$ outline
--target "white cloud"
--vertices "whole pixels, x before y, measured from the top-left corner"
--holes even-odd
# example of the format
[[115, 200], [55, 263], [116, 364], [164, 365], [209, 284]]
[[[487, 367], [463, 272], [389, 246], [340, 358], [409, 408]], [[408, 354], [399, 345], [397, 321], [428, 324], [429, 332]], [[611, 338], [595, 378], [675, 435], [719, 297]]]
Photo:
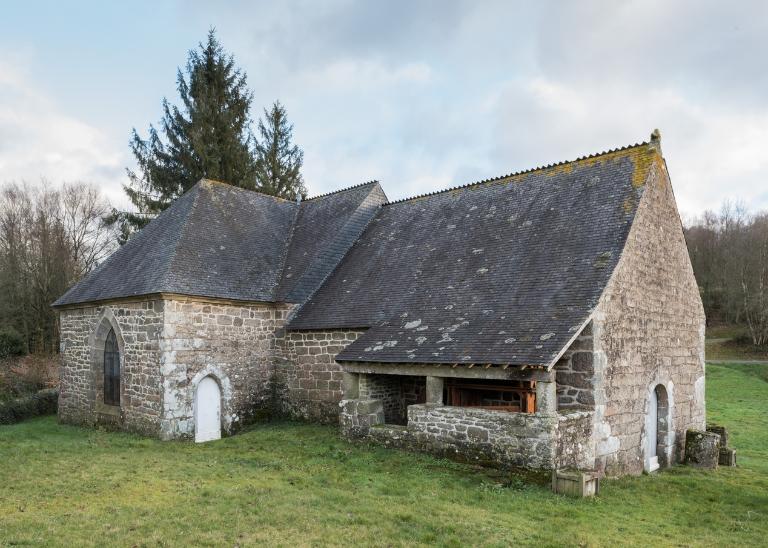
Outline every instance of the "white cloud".
[[25, 180], [31, 182], [44, 178], [56, 184], [66, 181], [82, 181], [99, 185], [113, 203], [124, 204], [125, 200], [119, 184], [124, 181], [125, 154], [119, 151], [101, 130], [64, 112], [52, 98], [37, 88], [16, 65], [6, 61], [0, 61], [0, 182]]
[[429, 66], [423, 63], [406, 63], [400, 66], [388, 67], [381, 63], [371, 60], [354, 60], [348, 59], [335, 61], [316, 69], [312, 69], [300, 75], [304, 85], [309, 89], [323, 88], [324, 91], [340, 91], [348, 93], [385, 86], [399, 86], [413, 84], [425, 84], [429, 82], [431, 77], [431, 70]]
[[[696, 98], [677, 87], [642, 88], [621, 83], [588, 85], [538, 78], [526, 84], [511, 84], [495, 97], [499, 114], [496, 162], [511, 161], [516, 170], [568, 159], [648, 139], [651, 131], [656, 127], [662, 130], [662, 147], [669, 166], [679, 206], [686, 213], [691, 214], [706, 208], [717, 208], [724, 197], [740, 198], [757, 207], [765, 207], [764, 185], [755, 184], [768, 169], [768, 108], [746, 107]], [[521, 126], [526, 131], [514, 131]]]
[[[334, 0], [327, 2], [236, 2], [213, 8], [209, 2], [176, 4], [178, 18], [163, 21], [169, 32], [149, 40], [148, 49], [165, 54], [192, 46], [214, 24], [225, 47], [247, 73], [255, 94], [253, 114], [280, 98], [295, 126], [295, 140], [305, 151], [304, 176], [313, 195], [378, 177], [393, 199], [571, 158], [647, 139], [652, 128], [659, 128], [681, 210], [693, 213], [718, 206], [724, 198], [740, 198], [755, 208], [768, 208], [768, 187], [765, 183], [768, 141], [768, 56], [764, 55], [768, 33], [768, 4], [754, 1], [733, 5], [713, 0], [652, 0], [556, 2], [460, 1], [362, 3]], [[44, 95], [21, 74], [0, 66], [4, 76], [0, 93], [0, 179], [46, 176], [52, 179], [82, 178], [104, 183], [121, 197], [118, 185], [130, 160], [125, 141], [132, 125], [142, 130], [158, 117], [157, 101], [144, 108], [129, 85], [91, 96], [98, 108], [85, 104], [76, 117], [70, 100], [66, 111], [52, 100], [59, 97], [51, 85]], [[134, 66], [129, 55], [107, 75], [109, 63], [102, 63], [101, 82], [144, 71], [145, 59], [137, 54]], [[171, 71], [151, 93], [148, 80], [140, 86], [146, 93], [160, 95], [174, 79]], [[122, 118], [112, 114], [121, 105], [133, 105], [137, 112]], [[126, 44], [102, 43], [107, 57]]]

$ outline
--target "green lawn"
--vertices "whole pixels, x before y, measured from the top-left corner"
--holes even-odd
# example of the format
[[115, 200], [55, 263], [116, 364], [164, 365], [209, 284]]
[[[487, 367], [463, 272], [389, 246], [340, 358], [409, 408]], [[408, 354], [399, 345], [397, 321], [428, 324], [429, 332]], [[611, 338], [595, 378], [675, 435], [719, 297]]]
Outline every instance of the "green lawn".
[[58, 425], [52, 417], [0, 428], [0, 545], [123, 545], [251, 545], [262, 543], [285, 545], [337, 544], [544, 545], [765, 545], [768, 534], [768, 366], [711, 366], [707, 369], [709, 418], [730, 428], [741, 466], [709, 473], [680, 467], [658, 474], [604, 482], [599, 498], [578, 500], [552, 495], [546, 487], [422, 455], [348, 444], [338, 439], [334, 428], [288, 423], [257, 425], [250, 432], [210, 444], [164, 443], [123, 434], [105, 433]]

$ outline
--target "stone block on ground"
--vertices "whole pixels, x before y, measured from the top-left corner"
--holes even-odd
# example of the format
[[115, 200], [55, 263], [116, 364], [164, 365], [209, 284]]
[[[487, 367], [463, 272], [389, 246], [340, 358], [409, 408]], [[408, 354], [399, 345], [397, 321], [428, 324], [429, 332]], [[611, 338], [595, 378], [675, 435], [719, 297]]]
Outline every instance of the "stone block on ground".
[[722, 447], [719, 452], [719, 458], [718, 462], [720, 466], [736, 467], [736, 453], [735, 449], [728, 448]]
[[724, 448], [728, 446], [728, 436], [727, 429], [723, 426], [718, 425], [714, 424], [708, 424], [706, 430], [713, 433], [720, 435], [720, 446]]
[[694, 430], [688, 430], [686, 433], [685, 450], [685, 463], [696, 467], [714, 469], [718, 467], [720, 451], [720, 437], [717, 433]]

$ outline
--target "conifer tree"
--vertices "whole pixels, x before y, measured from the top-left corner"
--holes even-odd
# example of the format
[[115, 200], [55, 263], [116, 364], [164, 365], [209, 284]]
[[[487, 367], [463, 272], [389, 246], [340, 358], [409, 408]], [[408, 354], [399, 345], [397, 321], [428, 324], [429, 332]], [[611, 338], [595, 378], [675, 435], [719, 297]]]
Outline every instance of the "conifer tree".
[[288, 122], [284, 107], [277, 100], [269, 110], [264, 109], [264, 118], [259, 120], [258, 127], [259, 137], [256, 142], [256, 191], [293, 200], [298, 196], [305, 197], [307, 192], [300, 170], [303, 163], [303, 153], [298, 146], [292, 143], [292, 137], [293, 125]]
[[123, 187], [139, 213], [113, 214], [112, 220], [118, 223], [125, 237], [130, 231], [140, 228], [169, 205], [176, 198], [204, 177], [213, 179], [244, 188], [254, 188], [256, 169], [250, 113], [252, 94], [246, 86], [246, 74], [236, 67], [232, 56], [226, 53], [216, 38], [215, 29], [210, 29], [206, 43], [189, 52], [185, 73], [179, 69], [177, 75], [177, 89], [181, 99], [180, 108], [163, 99], [163, 116], [159, 131], [150, 125], [148, 139], [142, 139], [134, 128], [130, 145], [138, 165], [137, 171], [128, 169], [129, 184]]

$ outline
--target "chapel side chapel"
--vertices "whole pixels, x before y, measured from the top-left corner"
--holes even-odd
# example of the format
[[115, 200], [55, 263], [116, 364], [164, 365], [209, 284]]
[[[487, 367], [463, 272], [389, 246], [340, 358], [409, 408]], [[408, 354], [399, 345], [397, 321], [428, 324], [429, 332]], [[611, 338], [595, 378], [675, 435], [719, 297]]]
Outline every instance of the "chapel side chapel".
[[704, 315], [657, 131], [649, 142], [392, 203], [376, 181], [296, 203], [203, 179], [54, 304], [60, 315], [62, 360], [59, 414], [61, 422], [112, 427], [167, 439], [213, 440], [264, 411], [314, 421], [339, 424], [344, 436], [506, 467], [597, 470], [608, 475], [637, 474], [680, 461], [686, 430], [705, 428], [704, 371]]

